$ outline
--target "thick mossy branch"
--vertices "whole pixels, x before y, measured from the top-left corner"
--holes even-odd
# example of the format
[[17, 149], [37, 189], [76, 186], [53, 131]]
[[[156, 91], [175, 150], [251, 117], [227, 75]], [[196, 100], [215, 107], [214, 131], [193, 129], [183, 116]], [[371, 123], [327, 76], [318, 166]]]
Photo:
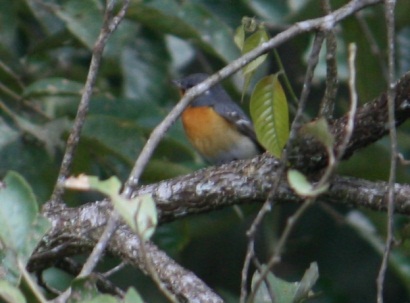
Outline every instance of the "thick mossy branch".
[[[271, 191], [276, 179], [280, 162], [271, 156], [265, 154], [250, 160], [236, 161], [217, 167], [212, 167], [198, 171], [192, 174], [141, 187], [134, 191], [134, 195], [152, 194], [157, 204], [161, 223], [174, 220], [192, 214], [206, 212], [235, 204], [248, 203], [258, 203], [264, 201]], [[50, 203], [43, 209], [43, 213], [52, 223], [52, 229], [44, 239], [31, 259], [29, 269], [34, 271], [49, 267], [53, 262], [65, 256], [79, 253], [92, 248], [100, 236], [111, 211], [111, 203], [107, 201], [90, 203], [78, 208], [68, 208], [62, 204], [51, 207]], [[152, 256], [161, 280], [176, 294], [188, 300], [206, 300], [200, 302], [221, 302], [220, 298], [192, 273], [180, 266], [151, 243], [147, 243], [146, 248], [148, 255]], [[386, 210], [385, 195], [386, 183], [336, 176], [331, 181], [329, 190], [318, 199], [330, 203], [380, 210]], [[387, 97], [383, 95], [359, 108], [355, 117], [355, 129], [343, 158], [347, 159], [353, 152], [378, 140], [388, 133], [387, 124]], [[121, 226], [116, 232], [109, 244], [108, 250], [125, 261], [144, 270], [144, 262], [141, 261], [140, 244], [137, 236], [131, 233], [125, 226]], [[326, 154], [320, 145], [312, 139], [305, 138], [292, 148], [292, 164], [297, 167], [308, 167], [310, 172], [317, 173], [326, 165]], [[410, 115], [410, 72], [399, 81], [396, 91], [396, 125], [402, 124]], [[395, 207], [397, 213], [410, 214], [410, 186], [395, 184], [396, 202]], [[288, 186], [286, 180], [281, 179], [279, 186], [273, 197], [274, 202], [281, 203], [303, 201]], [[337, 147], [343, 139], [346, 120], [346, 116], [332, 121], [331, 125]], [[181, 277], [180, 281], [174, 278]]]
[[[357, 150], [373, 143], [383, 137], [388, 133], [388, 116], [387, 95], [384, 93], [372, 101], [367, 103], [358, 109], [354, 119], [354, 128], [353, 133], [342, 158], [347, 159]], [[314, 139], [301, 137], [291, 148], [289, 159], [293, 167], [308, 172], [313, 172], [319, 170], [327, 165], [327, 153], [323, 146]], [[396, 126], [400, 125], [410, 117], [410, 74], [408, 71], [400, 80], [396, 86], [395, 110]], [[343, 140], [347, 121], [347, 115], [337, 119], [330, 121], [331, 131], [335, 138], [335, 146], [334, 150], [337, 152]]]

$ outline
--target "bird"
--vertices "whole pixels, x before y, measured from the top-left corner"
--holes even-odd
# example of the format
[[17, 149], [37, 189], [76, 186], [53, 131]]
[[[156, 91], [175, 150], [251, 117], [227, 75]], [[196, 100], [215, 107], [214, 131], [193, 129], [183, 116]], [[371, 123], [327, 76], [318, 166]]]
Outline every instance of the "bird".
[[[258, 141], [251, 121], [238, 104], [234, 102], [228, 94], [220, 84], [216, 84], [199, 96], [194, 99], [185, 109], [181, 115], [182, 124], [188, 139], [193, 146], [206, 161], [212, 164], [224, 164], [236, 160], [251, 158], [264, 152], [264, 149]], [[203, 73], [196, 73], [181, 79], [172, 81], [179, 90], [182, 97], [189, 88], [191, 88], [207, 79], [210, 75]]]

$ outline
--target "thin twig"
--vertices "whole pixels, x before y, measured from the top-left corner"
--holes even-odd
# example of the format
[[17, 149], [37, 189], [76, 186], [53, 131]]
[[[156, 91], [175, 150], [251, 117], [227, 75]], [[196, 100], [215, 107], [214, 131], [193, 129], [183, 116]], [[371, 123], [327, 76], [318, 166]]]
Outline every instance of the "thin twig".
[[[152, 133], [137, 162], [126, 185], [126, 189], [123, 193], [124, 196], [129, 197], [132, 195], [132, 190], [138, 185], [140, 176], [153, 151], [165, 132], [178, 117], [184, 108], [192, 99], [204, 92], [212, 85], [229, 76], [244, 66], [257, 57], [278, 46], [282, 43], [297, 35], [317, 29], [322, 28], [330, 28], [336, 23], [352, 14], [354, 12], [361, 9], [366, 6], [378, 3], [382, 0], [366, 0], [362, 1], [354, 0], [330, 15], [320, 18], [304, 21], [296, 24], [273, 38], [259, 47], [233, 62], [205, 81], [189, 91], [162, 123]], [[64, 171], [66, 173], [63, 169], [59, 176], [58, 182], [62, 183], [64, 178]], [[70, 167], [71, 159], [68, 159], [70, 164], [65, 166]], [[74, 140], [78, 140], [78, 135], [76, 139], [74, 136]], [[92, 78], [90, 81], [93, 84]], [[72, 158], [72, 154], [69, 158]]]
[[[315, 68], [317, 65], [321, 48], [324, 40], [324, 36], [323, 32], [318, 32], [315, 37], [314, 43], [312, 49], [309, 59], [303, 87], [296, 115], [292, 124], [288, 142], [282, 156], [281, 163], [287, 163], [287, 153], [286, 151], [296, 137], [302, 118], [304, 110], [306, 106]], [[254, 297], [261, 284], [266, 278], [271, 268], [280, 258], [284, 245], [287, 240], [288, 236], [293, 228], [295, 222], [291, 222], [291, 218], [289, 218], [285, 229], [275, 249], [272, 265], [268, 265], [263, 272], [260, 273], [259, 280], [255, 283], [247, 301], [248, 302], [254, 302]], [[277, 184], [274, 188], [253, 222], [251, 227], [248, 232], [249, 240], [252, 244], [255, 241], [254, 236], [258, 227], [266, 214], [271, 208], [271, 199], [278, 187], [280, 181], [277, 181]], [[299, 218], [309, 206], [308, 203], [304, 203], [294, 215], [295, 218]], [[282, 164], [282, 166], [278, 180], [280, 180], [284, 173], [285, 169], [285, 165]], [[241, 290], [241, 300], [245, 300], [246, 292]], [[241, 283], [246, 285], [246, 281]]]
[[[96, 278], [96, 283], [97, 287], [100, 291], [104, 293], [108, 293], [116, 296], [122, 299], [125, 295], [125, 292], [123, 290], [107, 279], [107, 277], [105, 274], [97, 273], [92, 273], [92, 277]], [[68, 273], [74, 276], [76, 276], [80, 273], [82, 266], [80, 263], [78, 263], [72, 259], [67, 257], [57, 260], [59, 261], [55, 263], [55, 267]]]
[[35, 301], [39, 302], [40, 303], [47, 303], [47, 301], [36, 283], [26, 269], [25, 265], [19, 258], [17, 261], [17, 265], [24, 280], [28, 288], [32, 295], [34, 295]]
[[398, 149], [397, 142], [397, 135], [395, 123], [395, 88], [395, 17], [394, 12], [396, 1], [394, 0], [385, 0], [385, 15], [387, 26], [388, 63], [388, 89], [387, 93], [388, 103], [388, 122], [390, 134], [390, 147], [391, 151], [390, 168], [390, 172], [387, 193], [388, 206], [387, 213], [387, 234], [384, 253], [377, 279], [377, 303], [383, 303], [383, 286], [389, 258], [394, 239], [393, 233], [394, 229], [394, 206], [395, 202], [394, 185], [396, 179], [397, 161], [397, 153]]
[[[321, 28], [327, 30], [332, 28], [334, 24], [365, 7], [379, 3], [382, 0], [374, 0], [360, 1], [356, 0], [351, 2], [329, 15], [319, 18], [301, 22], [294, 25], [272, 38], [267, 42], [234, 61], [203, 82], [190, 89], [162, 122], [154, 129], [135, 164], [130, 176], [127, 181], [123, 194], [126, 197], [131, 197], [139, 182], [139, 178], [152, 155], [156, 147], [166, 132], [180, 115], [189, 102], [207, 90], [221, 80], [229, 76], [259, 56], [278, 46], [282, 43], [299, 34]], [[265, 203], [257, 217], [254, 222], [263, 220], [263, 214], [270, 210], [270, 198]], [[241, 302], [244, 302], [246, 295], [246, 287], [241, 287]], [[255, 228], [251, 227], [248, 232], [248, 236], [253, 236]], [[248, 275], [243, 273], [249, 269], [244, 268], [242, 274], [242, 279]], [[248, 245], [248, 253], [251, 249], [252, 245]], [[249, 260], [245, 260], [244, 264], [250, 264]], [[246, 281], [242, 281], [242, 286], [246, 285]], [[284, 169], [282, 167], [282, 175]]]
[[352, 43], [349, 46], [349, 57], [348, 61], [349, 71], [349, 79], [348, 84], [349, 82], [350, 102], [350, 109], [348, 114], [347, 121], [345, 129], [345, 135], [337, 151], [337, 160], [340, 160], [344, 153], [351, 138], [353, 132], [354, 126], [354, 118], [356, 114], [357, 105], [358, 103], [358, 99], [356, 87], [356, 69], [355, 65], [357, 50], [356, 44]]
[[382, 74], [386, 81], [388, 81], [388, 68], [385, 63], [385, 57], [382, 51], [379, 46], [375, 36], [369, 26], [367, 21], [365, 19], [363, 13], [359, 11], [355, 15], [361, 29], [362, 29], [363, 33], [369, 44], [370, 48], [370, 50], [375, 57], [376, 57], [382, 72]]
[[130, 178], [127, 180], [124, 192], [125, 197], [130, 197], [133, 191], [138, 185], [140, 176], [152, 155], [156, 147], [166, 132], [176, 120], [191, 100], [203, 93], [213, 85], [231, 75], [258, 57], [294, 37], [303, 33], [322, 28], [326, 30], [333, 27], [334, 24], [344, 19], [364, 7], [379, 3], [383, 0], [354, 0], [330, 14], [326, 16], [297, 23], [246, 54], [235, 60], [201, 83], [190, 89], [162, 122], [154, 129], [149, 138], [132, 170]]
[[297, 106], [299, 100], [294, 91], [291, 85], [290, 81], [288, 77], [282, 61], [277, 50], [275, 48], [273, 51], [276, 63], [278, 64], [279, 69], [279, 73], [282, 77], [284, 81], [284, 83], [288, 93], [290, 94], [292, 102], [293, 102], [295, 106]]
[[[329, 163], [321, 178], [315, 187], [319, 188], [328, 183], [337, 166], [338, 163], [352, 135], [354, 126], [354, 121], [357, 105], [357, 96], [355, 92], [355, 73], [356, 71], [354, 66], [356, 54], [356, 48], [354, 44], [351, 44], [349, 48], [349, 65], [350, 75], [349, 82], [351, 89], [351, 104], [348, 116], [348, 120], [346, 125], [344, 139], [337, 152], [338, 157], [335, 157], [334, 152], [331, 148], [328, 149], [329, 157]], [[256, 291], [262, 282], [262, 278], [267, 276], [273, 266], [280, 261], [282, 252], [288, 239], [296, 224], [303, 215], [313, 204], [316, 200], [316, 196], [311, 198], [306, 199], [302, 205], [297, 210], [294, 214], [287, 219], [287, 223], [283, 232], [275, 248], [275, 251], [267, 263], [264, 271], [260, 272], [260, 280], [255, 283], [253, 292], [252, 292], [248, 301], [253, 303], [253, 295]], [[311, 55], [314, 55], [313, 50]]]
[[51, 120], [51, 118], [45, 113], [40, 109], [33, 104], [32, 104], [27, 100], [24, 99], [19, 95], [1, 82], [0, 83], [0, 90], [11, 97], [13, 99], [20, 103], [25, 107], [31, 110], [43, 118], [47, 120]]
[[400, 164], [405, 166], [410, 165], [410, 160], [404, 159], [406, 158], [402, 155], [404, 154], [398, 153], [397, 156], [400, 163]]
[[18, 85], [20, 89], [24, 89], [25, 86], [24, 85], [20, 78], [21, 77], [10, 68], [1, 60], [0, 61], [0, 68], [10, 76], [11, 76]]
[[112, 211], [112, 213], [102, 234], [97, 243], [94, 247], [91, 253], [87, 259], [78, 277], [85, 277], [91, 274], [94, 269], [99, 261], [110, 239], [115, 231], [117, 227], [117, 223], [119, 216], [116, 211]]
[[[326, 67], [327, 71], [326, 76], [326, 89], [320, 107], [319, 113], [319, 117], [323, 116], [328, 119], [331, 119], [333, 115], [335, 103], [335, 98], [337, 93], [338, 85], [338, 74], [336, 56], [337, 47], [337, 43], [334, 29], [331, 29], [326, 32]], [[329, 0], [322, 0], [322, 6], [325, 14], [331, 14], [331, 6]]]
[[127, 264], [126, 262], [121, 262], [121, 263], [107, 271], [103, 273], [102, 272], [102, 276], [107, 278], [108, 277], [116, 273], [124, 268]]
[[163, 280], [162, 282], [157, 272], [153, 261], [149, 255], [146, 249], [145, 242], [141, 233], [138, 229], [136, 233], [136, 237], [137, 236], [140, 243], [140, 251], [143, 261], [144, 259], [145, 268], [159, 289], [162, 293], [170, 302], [174, 303], [178, 303], [179, 301], [175, 295], [165, 286]]
[[[123, 5], [117, 15], [113, 17], [113, 12], [115, 1], [111, 0], [107, 2], [104, 18], [104, 22], [99, 35], [95, 44], [88, 74], [84, 90], [77, 113], [73, 128], [69, 136], [66, 149], [60, 169], [60, 170], [51, 200], [54, 203], [58, 203], [64, 190], [63, 185], [65, 180], [68, 176], [74, 155], [76, 149], [80, 138], [80, 134], [85, 121], [86, 116], [88, 112], [89, 103], [96, 80], [98, 70], [101, 62], [103, 51], [108, 40], [113, 31], [117, 28], [119, 24], [124, 17], [129, 5], [130, 0], [124, 0]], [[83, 277], [87, 276], [92, 272], [99, 261], [107, 245], [117, 226], [118, 214], [112, 210], [110, 217], [102, 235], [85, 263], [78, 277]], [[70, 288], [55, 300], [57, 302], [63, 302], [71, 292]]]
[[98, 37], [93, 49], [91, 61], [86, 81], [81, 99], [73, 126], [68, 138], [66, 147], [55, 187], [51, 197], [51, 201], [58, 204], [64, 191], [63, 185], [70, 172], [75, 152], [79, 142], [80, 136], [88, 111], [90, 101], [96, 81], [104, 49], [108, 40], [112, 33], [118, 26], [120, 22], [123, 18], [129, 6], [130, 0], [125, 0], [123, 5], [117, 16], [112, 17], [112, 11], [114, 7], [114, 1], [110, 0], [107, 4], [106, 10], [104, 18], [104, 23]]

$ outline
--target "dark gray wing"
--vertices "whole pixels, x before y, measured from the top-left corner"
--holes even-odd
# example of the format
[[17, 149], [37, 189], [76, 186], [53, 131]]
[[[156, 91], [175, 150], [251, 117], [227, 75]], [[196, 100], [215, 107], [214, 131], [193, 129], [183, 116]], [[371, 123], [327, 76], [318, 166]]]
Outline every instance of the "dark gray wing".
[[240, 132], [252, 139], [256, 144], [261, 152], [265, 150], [260, 144], [257, 139], [251, 120], [248, 117], [238, 105], [232, 101], [229, 105], [222, 103], [218, 103], [214, 105], [214, 110], [222, 116], [228, 121], [235, 125]]

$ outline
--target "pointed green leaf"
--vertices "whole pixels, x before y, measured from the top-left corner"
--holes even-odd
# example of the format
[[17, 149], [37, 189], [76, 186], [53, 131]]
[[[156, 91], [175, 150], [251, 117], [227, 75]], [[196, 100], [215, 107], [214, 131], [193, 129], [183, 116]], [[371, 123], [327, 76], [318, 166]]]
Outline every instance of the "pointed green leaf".
[[[267, 281], [274, 296], [275, 303], [293, 303], [294, 294], [297, 288], [297, 283], [288, 282], [275, 276], [272, 272], [267, 275]], [[265, 283], [262, 283], [257, 291], [256, 290], [255, 302], [262, 303], [268, 303], [273, 302], [269, 291]], [[260, 278], [259, 272], [255, 272], [252, 279], [252, 289], [254, 289], [256, 283]]]
[[123, 198], [119, 196], [112, 198], [112, 202], [115, 208], [132, 230], [139, 234], [144, 240], [148, 240], [154, 232], [158, 221], [157, 216], [157, 212], [155, 203], [151, 195], [142, 195], [129, 200]]
[[[259, 46], [270, 39], [267, 33], [264, 29], [258, 29], [258, 30], [246, 39], [243, 46], [242, 53], [245, 54], [249, 52]], [[244, 75], [245, 75], [254, 71], [266, 60], [267, 54], [260, 56], [245, 66], [242, 71]]]
[[288, 139], [289, 133], [289, 121], [287, 100], [277, 75], [270, 75], [259, 81], [255, 88], [251, 97], [250, 106], [250, 112], [254, 125], [256, 134], [259, 142], [273, 155], [279, 158]]
[[312, 292], [312, 289], [319, 277], [319, 271], [318, 266], [316, 262], [312, 262], [314, 263], [311, 263], [309, 268], [306, 270], [302, 279], [298, 284], [298, 286], [294, 296], [294, 301], [296, 302], [300, 302], [309, 297], [309, 296]]
[[[266, 284], [267, 282], [274, 298], [274, 302], [279, 303], [297, 303], [302, 302], [312, 294], [311, 290], [318, 277], [317, 263], [312, 263], [309, 269], [305, 272], [304, 276], [300, 282], [289, 282], [275, 276], [273, 273], [269, 272], [265, 281], [261, 283], [259, 289], [256, 291], [255, 302], [264, 303], [272, 302], [271, 296]], [[260, 278], [259, 272], [255, 272], [252, 279], [252, 289], [254, 289], [255, 285]], [[263, 270], [266, 266], [262, 266]]]
[[40, 241], [50, 227], [49, 222], [43, 217], [39, 215], [37, 202], [31, 188], [21, 175], [14, 172], [9, 172], [4, 179], [0, 193], [0, 220], [1, 224], [0, 233], [0, 241], [5, 248], [0, 254], [0, 273], [5, 273], [5, 278], [12, 283], [17, 283], [21, 275], [18, 265], [18, 261], [25, 265], [29, 258]]
[[124, 298], [123, 302], [126, 303], [143, 303], [143, 301], [141, 297], [137, 291], [132, 287], [130, 287], [127, 292]]
[[245, 38], [245, 32], [244, 27], [245, 26], [241, 25], [236, 29], [235, 33], [234, 38], [235, 45], [236, 44], [241, 51], [243, 50]]
[[330, 131], [330, 129], [328, 123], [325, 118], [322, 117], [317, 120], [311, 122], [303, 126], [301, 130], [303, 133], [311, 135], [319, 141], [327, 148], [332, 148], [334, 144], [334, 137]]
[[306, 176], [297, 170], [293, 169], [289, 169], [287, 175], [289, 184], [292, 189], [299, 195], [305, 197], [315, 197], [325, 192], [328, 188], [328, 184], [326, 184], [320, 187], [315, 187], [307, 180]]
[[81, 175], [78, 177], [71, 177], [66, 180], [64, 186], [71, 189], [84, 190], [96, 190], [108, 196], [113, 204], [114, 208], [122, 217], [132, 230], [139, 234], [144, 240], [148, 240], [154, 232], [158, 222], [156, 205], [151, 195], [149, 194], [139, 196], [129, 199], [124, 198], [119, 192], [121, 184], [117, 177], [113, 176], [107, 180], [103, 181], [94, 176]]
[[93, 48], [99, 34], [103, 21], [103, 14], [102, 9], [98, 1], [94, 0], [88, 0], [85, 6], [83, 0], [72, 0], [68, 1], [64, 1], [62, 6], [56, 6], [55, 13], [66, 25], [69, 31], [90, 50]]
[[110, 197], [113, 197], [119, 194], [121, 187], [121, 183], [119, 179], [115, 176], [113, 176], [106, 180], [99, 180], [98, 177], [89, 177], [90, 187], [95, 190], [99, 191], [104, 194]]
[[69, 122], [67, 118], [59, 118], [46, 123], [42, 125], [36, 124], [25, 118], [15, 115], [15, 121], [22, 130], [32, 135], [38, 140], [43, 143], [45, 148], [49, 155], [54, 155], [55, 151], [63, 147], [64, 143], [62, 139], [62, 135], [69, 127]]

